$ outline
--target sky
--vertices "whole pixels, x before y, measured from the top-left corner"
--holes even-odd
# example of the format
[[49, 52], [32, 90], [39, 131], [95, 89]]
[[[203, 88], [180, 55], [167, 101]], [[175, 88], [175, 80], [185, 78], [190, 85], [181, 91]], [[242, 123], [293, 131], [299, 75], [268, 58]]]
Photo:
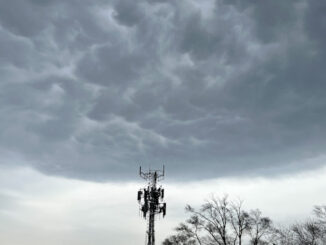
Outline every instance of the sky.
[[134, 193], [145, 184], [138, 178], [138, 166], [159, 168], [164, 164], [167, 170], [166, 187], [169, 211], [166, 219], [161, 221], [161, 239], [172, 232], [173, 227], [184, 218], [183, 206], [189, 202], [199, 205], [211, 193], [232, 193], [248, 202], [248, 208], [260, 208], [280, 222], [288, 222], [310, 214], [313, 205], [326, 203], [322, 190], [326, 185], [325, 175], [326, 141], [326, 16], [326, 2], [322, 0], [201, 0], [137, 0], [69, 0], [0, 0], [0, 176], [0, 243], [5, 245], [58, 244], [127, 244], [129, 240], [143, 242], [146, 223], [140, 219]]

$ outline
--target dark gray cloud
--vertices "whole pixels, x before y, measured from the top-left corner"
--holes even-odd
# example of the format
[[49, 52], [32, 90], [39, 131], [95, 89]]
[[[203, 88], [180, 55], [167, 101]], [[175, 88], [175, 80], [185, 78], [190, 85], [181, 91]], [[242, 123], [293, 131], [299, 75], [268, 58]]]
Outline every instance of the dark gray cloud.
[[155, 166], [165, 162], [172, 178], [183, 178], [196, 176], [201, 178], [252, 173], [277, 173], [286, 169], [300, 169], [314, 166], [301, 166], [299, 162], [325, 154], [326, 133], [325, 64], [325, 39], [326, 35], [325, 12], [326, 4], [322, 1], [235, 1], [209, 0], [199, 3], [192, 1], [59, 1], [30, 1], [0, 1], [0, 70], [1, 74], [0, 93], [0, 123], [2, 130], [0, 134], [0, 151], [25, 158], [25, 162], [46, 173], [95, 180], [110, 180], [134, 176], [139, 163]]

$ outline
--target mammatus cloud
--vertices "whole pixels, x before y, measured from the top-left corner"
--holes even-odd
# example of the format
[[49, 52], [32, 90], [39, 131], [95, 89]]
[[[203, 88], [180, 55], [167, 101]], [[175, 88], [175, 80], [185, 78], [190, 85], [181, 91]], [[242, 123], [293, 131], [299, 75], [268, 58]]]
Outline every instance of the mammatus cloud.
[[139, 162], [156, 164], [167, 163], [176, 178], [196, 175], [202, 178], [247, 173], [267, 173], [307, 167], [295, 163], [305, 159], [325, 154], [325, 68], [325, 37], [326, 29], [324, 13], [326, 5], [323, 1], [267, 1], [263, 3], [255, 1], [204, 1], [199, 4], [195, 1], [94, 1], [13, 1], [0, 1], [0, 70], [1, 74], [0, 93], [0, 125], [3, 130], [0, 135], [0, 147], [3, 164], [10, 164], [10, 156], [20, 157], [21, 161], [47, 173], [96, 180], [108, 180], [133, 176]]

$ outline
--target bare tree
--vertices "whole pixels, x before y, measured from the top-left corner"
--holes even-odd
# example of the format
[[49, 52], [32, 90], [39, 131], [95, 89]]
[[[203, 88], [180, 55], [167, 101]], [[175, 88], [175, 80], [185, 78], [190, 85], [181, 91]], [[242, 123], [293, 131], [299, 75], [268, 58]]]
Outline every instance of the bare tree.
[[187, 220], [176, 228], [177, 234], [168, 238], [164, 241], [163, 245], [242, 245], [245, 239], [248, 242], [249, 236], [247, 240], [243, 237], [250, 235], [252, 245], [258, 245], [267, 244], [266, 241], [271, 230], [271, 220], [266, 217], [262, 217], [260, 210], [254, 210], [249, 213], [243, 210], [243, 201], [239, 200], [234, 202], [228, 202], [228, 196], [226, 196], [219, 198], [213, 196], [208, 200], [197, 210], [189, 205], [186, 206], [186, 211], [191, 214]]
[[326, 245], [326, 206], [314, 206], [314, 217], [305, 222], [300, 223], [287, 227], [274, 227], [270, 218], [262, 216], [261, 210], [251, 210], [249, 213], [243, 210], [243, 201], [239, 200], [235, 202], [229, 202], [227, 195], [220, 199], [213, 196], [200, 207], [199, 211], [187, 204], [186, 211], [192, 215], [183, 223], [176, 228], [177, 234], [170, 237], [164, 240], [163, 245], [238, 245], [246, 244], [259, 245]]
[[198, 241], [198, 245], [202, 245], [202, 244], [199, 238], [197, 226], [198, 226], [197, 222], [195, 217], [192, 217], [185, 222], [190, 223], [188, 222], [193, 223], [193, 225], [191, 224], [189, 225], [182, 223], [175, 229], [177, 231], [177, 235], [170, 236], [170, 237], [164, 240], [163, 245], [186, 245], [184, 244], [191, 245], [196, 245]]
[[323, 244], [326, 244], [326, 205], [321, 205], [323, 206], [315, 206], [313, 211], [316, 218], [316, 222], [319, 226], [321, 230], [322, 234], [322, 237], [319, 239], [321, 239]]
[[312, 220], [311, 220], [301, 224], [297, 224], [292, 227], [292, 229], [295, 235], [295, 238], [297, 242], [297, 244], [304, 245], [317, 245], [322, 244], [323, 232], [320, 226], [316, 221]]
[[205, 239], [200, 235], [200, 231], [202, 230], [203, 224], [201, 220], [199, 219], [197, 215], [193, 215], [188, 219], [187, 218], [186, 223], [181, 223], [175, 230], [178, 232], [177, 235], [172, 236], [166, 239], [163, 243], [163, 245], [176, 244], [174, 245], [181, 244], [185, 244], [189, 245], [196, 244], [201, 245], [205, 244], [201, 241]]
[[295, 239], [294, 233], [292, 229], [291, 228], [283, 227], [278, 227], [280, 228], [276, 228], [272, 229], [272, 235], [270, 241], [271, 244], [276, 245], [298, 245]]
[[251, 222], [250, 221], [250, 217], [249, 213], [244, 211], [242, 208], [243, 204], [243, 200], [239, 200], [236, 202], [232, 202], [230, 206], [230, 210], [229, 212], [231, 225], [235, 234], [233, 241], [234, 245], [236, 244], [241, 245], [242, 243], [243, 236], [246, 231], [250, 230], [250, 226]]
[[222, 197], [224, 198], [217, 198], [213, 197], [201, 206], [200, 210], [198, 211], [193, 208], [189, 205], [186, 206], [186, 210], [191, 213], [197, 216], [199, 220], [201, 225], [201, 229], [205, 230], [209, 236], [206, 239], [209, 244], [228, 245], [232, 239], [229, 234], [228, 227], [230, 224], [229, 213], [230, 209], [229, 208], [229, 204], [227, 196]]
[[[203, 245], [202, 239], [203, 239], [200, 235], [200, 233], [203, 228], [204, 224], [202, 220], [197, 216], [199, 215], [192, 215], [187, 221], [187, 222], [190, 226], [190, 229], [188, 226], [187, 232], [192, 235], [193, 238], [197, 241], [199, 245]], [[185, 228], [187, 228], [186, 226]]]
[[275, 240], [274, 244], [281, 245], [326, 245], [326, 206], [315, 206], [313, 211], [315, 216], [314, 218], [302, 223], [298, 223], [288, 228], [282, 228], [274, 229]]
[[315, 206], [313, 211], [316, 218], [319, 224], [325, 228], [326, 228], [326, 206], [324, 205], [322, 206]]
[[250, 213], [250, 230], [251, 244], [254, 245], [266, 244], [266, 241], [263, 239], [266, 237], [271, 233], [272, 229], [272, 222], [270, 218], [266, 217], [262, 217], [262, 214], [260, 210], [256, 209], [257, 210], [252, 210]]
[[163, 241], [162, 245], [196, 245], [196, 241], [184, 234], [176, 234], [178, 235], [174, 235], [167, 238]]

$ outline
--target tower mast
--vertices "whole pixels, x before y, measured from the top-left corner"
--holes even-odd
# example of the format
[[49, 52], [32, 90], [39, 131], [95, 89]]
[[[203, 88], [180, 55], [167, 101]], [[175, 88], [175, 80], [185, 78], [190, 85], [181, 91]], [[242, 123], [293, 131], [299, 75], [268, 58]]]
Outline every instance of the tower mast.
[[143, 172], [140, 166], [139, 173], [140, 177], [148, 181], [147, 187], [138, 191], [137, 199], [140, 205], [140, 209], [142, 213], [144, 218], [148, 220], [147, 237], [146, 245], [155, 245], [155, 215], [162, 213], [163, 217], [166, 215], [166, 204], [163, 200], [164, 196], [164, 189], [160, 187], [157, 189], [157, 182], [163, 179], [165, 174], [165, 169], [163, 165], [163, 170], [151, 170], [150, 168], [148, 172]]

